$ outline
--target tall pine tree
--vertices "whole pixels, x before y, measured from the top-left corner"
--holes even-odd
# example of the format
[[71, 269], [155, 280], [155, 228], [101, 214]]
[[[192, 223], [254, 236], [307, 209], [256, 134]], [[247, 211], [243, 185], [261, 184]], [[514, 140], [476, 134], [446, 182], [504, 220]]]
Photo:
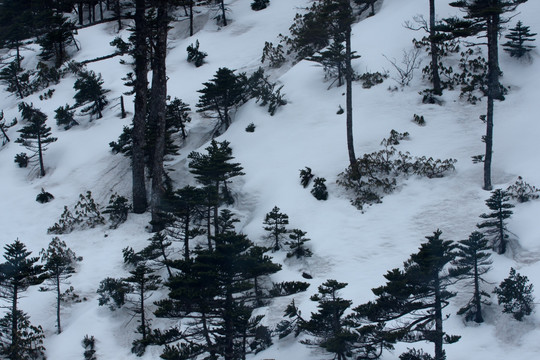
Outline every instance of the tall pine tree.
[[507, 201], [509, 201], [509, 195], [504, 190], [498, 189], [492, 192], [492, 196], [484, 202], [492, 212], [481, 214], [480, 217], [486, 220], [476, 225], [478, 228], [483, 230], [486, 236], [491, 242], [493, 249], [499, 254], [504, 254], [507, 249], [507, 245], [509, 236], [506, 221], [513, 213], [510, 209], [515, 206]]

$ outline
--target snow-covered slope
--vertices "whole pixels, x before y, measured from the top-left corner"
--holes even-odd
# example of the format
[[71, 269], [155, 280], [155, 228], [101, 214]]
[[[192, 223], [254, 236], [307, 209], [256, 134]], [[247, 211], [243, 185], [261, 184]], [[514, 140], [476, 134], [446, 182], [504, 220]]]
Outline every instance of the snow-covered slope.
[[[474, 230], [490, 193], [482, 190], [482, 167], [471, 163], [471, 156], [483, 153], [484, 124], [478, 119], [485, 111], [485, 102], [472, 105], [460, 100], [457, 90], [444, 93], [444, 106], [422, 104], [418, 92], [428, 86], [418, 72], [410, 87], [392, 93], [388, 88], [397, 84], [391, 79], [368, 90], [355, 83], [353, 90], [355, 144], [357, 155], [376, 150], [391, 129], [410, 132], [410, 140], [402, 142], [400, 149], [418, 155], [457, 159], [456, 172], [442, 179], [409, 179], [394, 193], [362, 214], [352, 206], [342, 188], [336, 185], [337, 175], [346, 168], [345, 115], [336, 115], [339, 106], [345, 107], [344, 88], [327, 89], [322, 68], [306, 60], [269, 73], [282, 84], [288, 103], [272, 116], [252, 100], [239, 109], [229, 130], [217, 140], [228, 140], [246, 175], [233, 183], [237, 200], [231, 209], [242, 219], [238, 229], [257, 242], [264, 243], [262, 223], [265, 214], [276, 206], [289, 215], [291, 228], [306, 230], [314, 256], [304, 261], [285, 260], [283, 253], [274, 254], [275, 260], [284, 263], [284, 270], [274, 275], [275, 280], [301, 280], [302, 271], [314, 275], [308, 292], [293, 296], [305, 315], [316, 308], [309, 298], [327, 278], [349, 283], [341, 295], [358, 305], [373, 298], [370, 289], [383, 283], [385, 271], [400, 266], [436, 228], [443, 230], [443, 238], [461, 240]], [[113, 192], [130, 197], [131, 176], [128, 158], [111, 154], [108, 143], [116, 139], [131, 118], [120, 119], [118, 98], [126, 89], [121, 78], [131, 69], [116, 58], [89, 64], [88, 68], [102, 74], [110, 103], [104, 117], [63, 132], [54, 123], [54, 108], [73, 102], [73, 77], [65, 78], [56, 88], [52, 99], [40, 101], [37, 93], [25, 99], [49, 115], [49, 123], [58, 139], [44, 155], [48, 174], [41, 179], [12, 163], [15, 155], [24, 149], [12, 142], [0, 149], [0, 198], [2, 202], [0, 221], [2, 246], [18, 238], [36, 254], [51, 241], [45, 230], [57, 221], [64, 206], [74, 206], [79, 194], [91, 190], [97, 202], [105, 205]], [[121, 249], [129, 245], [140, 250], [151, 235], [145, 230], [150, 216], [130, 214], [129, 220], [115, 231], [103, 227], [60, 236], [84, 260], [71, 281], [77, 292], [89, 300], [63, 308], [63, 334], [55, 335], [54, 294], [29, 290], [20, 307], [30, 314], [32, 322], [45, 328], [48, 359], [57, 360], [82, 358], [81, 339], [87, 334], [96, 336], [98, 359], [136, 359], [130, 350], [136, 324], [124, 313], [98, 306], [96, 290], [102, 278], [124, 276]], [[254, 13], [246, 0], [230, 0], [232, 24], [220, 29], [204, 11], [197, 18], [198, 32], [191, 38], [187, 36], [186, 22], [175, 23], [169, 35], [168, 86], [170, 97], [179, 97], [194, 109], [203, 83], [209, 80], [221, 66], [250, 73], [258, 68], [265, 40], [277, 43], [279, 33], [286, 34], [294, 16], [309, 0], [272, 0], [269, 8]], [[511, 88], [506, 101], [496, 104], [493, 180], [496, 187], [505, 188], [521, 174], [528, 183], [540, 185], [538, 162], [540, 124], [536, 108], [539, 97], [540, 66], [537, 49], [529, 62], [519, 62], [500, 51], [504, 83]], [[501, 313], [496, 303], [487, 309], [486, 323], [480, 326], [465, 324], [456, 313], [468, 296], [459, 294], [445, 311], [452, 316], [444, 323], [446, 332], [463, 336], [457, 344], [445, 346], [449, 359], [535, 359], [540, 352], [539, 314], [533, 314], [521, 324]], [[357, 72], [394, 71], [385, 57], [400, 59], [403, 50], [411, 49], [411, 39], [422, 35], [403, 28], [403, 23], [418, 14], [428, 14], [427, 0], [385, 0], [377, 14], [354, 25], [352, 46], [362, 57], [353, 63]], [[517, 205], [508, 226], [518, 239], [507, 256], [494, 256], [493, 270], [487, 276], [497, 285], [513, 266], [540, 288], [540, 233], [537, 226], [540, 205], [539, 201]], [[211, 122], [193, 111], [188, 137], [178, 156], [169, 162], [177, 187], [193, 182], [185, 159], [192, 150], [202, 151], [208, 145]], [[77, 39], [83, 48], [73, 56], [78, 62], [113, 52], [108, 43], [117, 35], [114, 22], [78, 30]], [[272, 347], [251, 359], [328, 359], [328, 355], [288, 338], [276, 341]], [[298, 170], [309, 165], [317, 176], [326, 177], [330, 195], [328, 201], [318, 201], [299, 184]], [[520, 6], [517, 18], [538, 32], [540, 4], [532, 0]], [[198, 39], [208, 62], [199, 69], [186, 62], [186, 47]], [[290, 298], [282, 298], [261, 310], [268, 325], [277, 324]], [[8, 120], [18, 116], [16, 98], [2, 89], [0, 107]], [[55, 200], [43, 205], [34, 201], [41, 188], [53, 193]], [[458, 13], [443, 1], [436, 1], [441, 17]], [[30, 48], [25, 51], [25, 67], [33, 66], [37, 52]], [[385, 353], [382, 359], [396, 359], [406, 346], [399, 343], [394, 353]], [[427, 123], [423, 128], [411, 121], [414, 114], [424, 115]], [[142, 359], [157, 359], [161, 350], [151, 347]], [[244, 131], [249, 122], [257, 125], [254, 134]], [[19, 126], [9, 130], [13, 139]], [[431, 352], [431, 344], [424, 345]]]

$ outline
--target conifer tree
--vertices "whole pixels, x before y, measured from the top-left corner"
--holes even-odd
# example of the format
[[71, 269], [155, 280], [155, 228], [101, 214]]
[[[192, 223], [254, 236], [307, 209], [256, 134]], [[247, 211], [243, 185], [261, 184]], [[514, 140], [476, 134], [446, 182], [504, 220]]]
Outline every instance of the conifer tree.
[[50, 289], [44, 287], [43, 290], [54, 290], [56, 293], [57, 302], [56, 306], [57, 328], [58, 335], [62, 332], [60, 312], [60, 306], [62, 297], [61, 284], [63, 283], [76, 272], [76, 263], [82, 261], [82, 257], [78, 257], [71, 249], [67, 247], [66, 243], [57, 237], [54, 237], [49, 244], [48, 249], [42, 249], [40, 253], [42, 262], [44, 263], [43, 269], [44, 269], [48, 277], [47, 281], [54, 288]]
[[299, 229], [292, 229], [289, 235], [290, 240], [285, 243], [289, 246], [290, 250], [287, 254], [288, 258], [292, 257], [296, 257], [297, 259], [305, 257], [312, 257], [312, 252], [310, 249], [306, 248], [305, 243], [311, 239], [305, 237], [306, 234], [307, 233]]
[[385, 276], [388, 284], [371, 290], [378, 297], [375, 301], [364, 304], [356, 308], [358, 316], [364, 316], [375, 324], [386, 323], [380, 333], [383, 339], [408, 342], [429, 341], [435, 344], [435, 360], [444, 360], [445, 356], [443, 348], [443, 343], [454, 343], [461, 337], [446, 334], [443, 329], [443, 310], [449, 303], [449, 299], [455, 296], [447, 287], [456, 281], [453, 270], [448, 269], [448, 265], [455, 257], [455, 246], [451, 241], [440, 239], [441, 231], [437, 230], [433, 235], [426, 237], [428, 241], [422, 244], [418, 252], [411, 255], [409, 259], [404, 264], [404, 270], [396, 269], [387, 272]]
[[529, 283], [528, 277], [517, 273], [514, 268], [511, 268], [508, 277], [502, 281], [500, 285], [494, 289], [494, 292], [497, 296], [499, 305], [503, 305], [503, 312], [512, 314], [515, 319], [519, 321], [522, 321], [524, 317], [530, 315], [534, 308], [533, 285]]
[[530, 26], [524, 26], [522, 22], [518, 21], [515, 27], [510, 29], [510, 33], [504, 36], [510, 41], [508, 41], [502, 45], [505, 51], [509, 53], [513, 57], [520, 58], [524, 56], [530, 52], [530, 51], [536, 47], [533, 45], [527, 45], [526, 42], [532, 42], [536, 39], [533, 38], [538, 34], [530, 32]]
[[[31, 94], [31, 87], [29, 83], [30, 73], [31, 72], [25, 71], [15, 60], [11, 62], [0, 71], [0, 81], [4, 83], [7, 87], [6, 88], [7, 91], [14, 93], [21, 99]], [[19, 61], [22, 61], [23, 57], [19, 57]]]
[[270, 212], [266, 214], [263, 222], [264, 226], [263, 229], [269, 232], [268, 237], [274, 242], [273, 249], [275, 252], [281, 248], [281, 241], [284, 236], [288, 231], [285, 226], [289, 224], [289, 218], [287, 214], [281, 213], [279, 207], [275, 206]]
[[3, 299], [8, 302], [8, 311], [5, 317], [0, 320], [0, 353], [11, 359], [23, 359], [27, 358], [40, 359], [44, 357], [43, 338], [41, 327], [31, 326], [28, 316], [17, 307], [21, 294], [31, 286], [41, 284], [45, 279], [42, 266], [35, 264], [39, 261], [39, 257], [30, 257], [31, 253], [22, 242], [16, 240], [12, 243], [4, 246], [4, 263], [0, 264], [0, 287]]
[[503, 254], [506, 252], [509, 235], [505, 220], [509, 218], [513, 213], [510, 209], [514, 207], [514, 205], [509, 203], [509, 196], [504, 190], [498, 189], [493, 191], [491, 197], [484, 202], [492, 212], [481, 214], [480, 217], [486, 220], [476, 225], [479, 229], [483, 229], [485, 235], [489, 239], [494, 250], [499, 254]]
[[73, 35], [75, 24], [58, 13], [51, 13], [48, 17], [46, 27], [44, 30], [44, 34], [38, 38], [38, 42], [43, 49], [39, 56], [44, 60], [54, 59], [54, 64], [57, 69], [67, 60], [67, 47], [72, 44], [76, 45]]
[[482, 304], [487, 305], [490, 303], [484, 298], [489, 298], [489, 294], [481, 289], [481, 283], [488, 283], [483, 277], [491, 268], [492, 261], [490, 259], [488, 241], [482, 233], [476, 231], [471, 233], [468, 239], [459, 241], [457, 247], [456, 258], [451, 262], [455, 267], [453, 270], [453, 275], [468, 281], [468, 285], [473, 287], [473, 295], [467, 304], [458, 311], [458, 315], [465, 315], [466, 321], [474, 321], [481, 324], [484, 320], [482, 314]]
[[167, 111], [166, 118], [168, 126], [167, 127], [173, 131], [177, 131], [180, 130], [184, 140], [187, 136], [185, 128], [187, 123], [191, 122], [191, 118], [189, 114], [191, 110], [188, 104], [177, 98], [174, 98], [167, 106]]
[[74, 112], [67, 103], [65, 106], [61, 106], [56, 109], [55, 112], [55, 116], [56, 122], [58, 126], [62, 126], [65, 130], [69, 130], [70, 128], [79, 124], [74, 118]]
[[216, 127], [216, 134], [222, 131], [227, 130], [231, 123], [231, 116], [230, 112], [245, 101], [245, 88], [242, 76], [234, 74], [234, 71], [227, 68], [219, 68], [217, 72], [209, 82], [202, 83], [205, 87], [197, 92], [201, 93], [199, 103], [195, 105], [200, 109], [196, 112], [201, 112], [209, 116], [213, 115], [220, 121]]
[[49, 144], [56, 141], [58, 139], [51, 136], [51, 128], [46, 126], [47, 116], [38, 109], [34, 108], [32, 103], [29, 105], [23, 102], [19, 104], [19, 109], [22, 119], [28, 124], [19, 130], [20, 135], [16, 142], [21, 144], [34, 153], [30, 158], [38, 156], [38, 160], [40, 169], [40, 176], [45, 176], [45, 170], [43, 158], [43, 154], [46, 150]]
[[97, 118], [102, 118], [102, 112], [108, 102], [105, 95], [109, 91], [102, 88], [104, 82], [101, 77], [101, 74], [96, 75], [93, 71], [80, 71], [79, 78], [75, 81], [74, 88], [76, 91], [74, 98], [76, 102], [75, 106], [81, 106], [87, 104], [87, 106], [81, 109], [81, 113], [87, 113], [92, 116], [97, 115]]

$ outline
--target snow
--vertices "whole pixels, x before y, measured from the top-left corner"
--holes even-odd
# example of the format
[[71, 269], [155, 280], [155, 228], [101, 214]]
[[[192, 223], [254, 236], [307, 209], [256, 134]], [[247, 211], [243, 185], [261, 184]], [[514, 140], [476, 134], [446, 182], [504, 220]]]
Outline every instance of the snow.
[[[410, 140], [400, 143], [399, 149], [415, 155], [457, 159], [456, 172], [442, 179], [408, 179], [396, 191], [362, 213], [350, 205], [346, 193], [336, 184], [337, 176], [348, 166], [344, 115], [336, 115], [339, 106], [345, 107], [344, 87], [328, 89], [322, 68], [307, 60], [267, 72], [282, 84], [287, 103], [273, 117], [252, 100], [239, 109], [229, 130], [216, 140], [230, 142], [236, 160], [243, 165], [246, 175], [233, 182], [237, 200], [231, 209], [242, 219], [238, 228], [256, 242], [265, 244], [262, 222], [266, 213], [276, 206], [289, 215], [290, 227], [305, 230], [315, 257], [300, 261], [285, 260], [283, 252], [274, 254], [276, 261], [284, 262], [284, 269], [273, 277], [274, 281], [301, 280], [302, 271], [315, 276], [307, 292], [293, 297], [305, 315], [316, 309], [309, 297], [327, 278], [349, 283], [341, 295], [358, 305], [373, 298], [370, 289], [383, 284], [386, 271], [400, 266], [428, 235], [441, 228], [444, 239], [464, 239], [474, 230], [490, 193], [482, 190], [482, 166], [472, 164], [470, 157], [484, 152], [480, 139], [486, 129], [478, 117], [485, 112], [485, 101], [472, 105], [460, 100], [457, 90], [444, 92], [444, 105], [423, 105], [418, 92], [428, 86], [418, 70], [411, 86], [391, 93], [387, 88], [397, 85], [392, 79], [366, 90], [358, 83], [353, 86], [354, 136], [357, 156], [377, 150], [382, 139], [393, 129], [410, 132]], [[73, 102], [73, 75], [62, 80], [51, 99], [40, 101], [37, 93], [25, 99], [47, 114], [57, 140], [45, 154], [46, 176], [38, 179], [36, 172], [17, 168], [12, 157], [25, 149], [12, 142], [0, 149], [2, 245], [21, 239], [35, 255], [51, 241], [45, 230], [57, 221], [65, 205], [72, 208], [80, 194], [90, 190], [98, 203], [105, 205], [113, 192], [130, 197], [131, 177], [129, 159], [111, 153], [108, 144], [116, 139], [131, 118], [120, 119], [119, 96], [127, 90], [121, 78], [131, 69], [116, 58], [88, 64], [88, 68], [102, 74], [110, 103], [101, 119], [92, 120], [80, 115], [81, 125], [65, 132], [54, 125], [54, 108]], [[98, 307], [96, 290], [102, 278], [125, 276], [121, 251], [126, 245], [140, 250], [151, 235], [146, 229], [150, 215], [133, 215], [116, 230], [100, 227], [60, 236], [84, 260], [70, 282], [86, 301], [63, 308], [63, 334], [55, 335], [54, 294], [29, 290], [20, 307], [30, 314], [32, 323], [42, 325], [46, 332], [47, 357], [56, 360], [82, 358], [81, 339], [87, 334], [96, 336], [97, 357], [101, 359], [136, 359], [129, 351], [136, 324], [125, 312]], [[258, 68], [265, 40], [278, 44], [278, 34], [286, 34], [294, 16], [309, 0], [273, 0], [267, 9], [257, 12], [250, 10], [249, 1], [230, 0], [230, 26], [218, 27], [204, 8], [197, 16], [196, 35], [187, 37], [187, 21], [175, 22], [169, 34], [168, 85], [170, 97], [179, 97], [195, 109], [202, 83], [210, 80], [220, 66], [250, 73]], [[501, 51], [500, 56], [504, 84], [511, 86], [505, 102], [496, 103], [493, 174], [494, 187], [505, 188], [521, 175], [529, 184], [540, 185], [538, 162], [540, 125], [537, 108], [540, 68], [537, 49], [529, 62], [517, 61]], [[521, 324], [503, 314], [495, 303], [487, 310], [486, 323], [479, 326], [464, 323], [455, 313], [468, 298], [460, 293], [446, 310], [445, 332], [463, 336], [457, 344], [445, 346], [449, 359], [535, 359], [540, 351], [539, 315], [534, 313]], [[412, 38], [423, 36], [403, 27], [403, 23], [418, 14], [427, 15], [427, 0], [385, 0], [377, 14], [354, 25], [352, 47], [362, 56], [352, 64], [358, 72], [395, 71], [384, 57], [400, 59], [403, 50], [412, 48]], [[540, 237], [537, 225], [540, 201], [517, 205], [508, 227], [517, 236], [507, 256], [494, 255], [493, 269], [487, 276], [496, 285], [514, 268], [540, 288]], [[193, 111], [188, 137], [179, 156], [168, 163], [178, 188], [193, 181], [185, 159], [191, 151], [205, 151], [213, 123]], [[73, 54], [77, 62], [109, 54], [115, 50], [107, 44], [118, 35], [127, 40], [128, 31], [116, 32], [116, 22], [80, 29], [76, 37], [82, 50]], [[249, 359], [299, 359], [329, 358], [328, 354], [305, 346], [290, 337], [276, 342], [271, 348]], [[326, 177], [330, 195], [328, 201], [318, 201], [299, 184], [299, 171], [308, 165], [317, 176]], [[540, 4], [534, 0], [521, 5], [512, 24], [519, 20], [538, 32]], [[265, 314], [265, 324], [276, 325], [291, 298], [280, 298], [258, 312]], [[201, 51], [208, 52], [207, 63], [198, 69], [187, 62], [185, 48], [199, 39]], [[16, 97], [0, 89], [0, 106], [8, 120], [18, 116]], [[395, 351], [383, 354], [385, 360], [396, 359], [406, 347], [421, 346], [432, 353], [432, 344], [398, 344]], [[41, 188], [53, 193], [55, 200], [45, 205], [34, 201]], [[439, 17], [458, 14], [455, 9], [437, 1]], [[141, 359], [158, 359], [161, 350], [152, 346]], [[423, 128], [412, 122], [413, 114], [423, 115], [428, 123]], [[23, 53], [29, 65], [38, 50], [30, 48]], [[257, 125], [254, 134], [244, 131], [249, 122]], [[12, 139], [16, 138], [20, 124], [8, 131]], [[132, 97], [126, 97], [128, 112], [132, 114]], [[154, 326], [166, 323], [156, 318]]]

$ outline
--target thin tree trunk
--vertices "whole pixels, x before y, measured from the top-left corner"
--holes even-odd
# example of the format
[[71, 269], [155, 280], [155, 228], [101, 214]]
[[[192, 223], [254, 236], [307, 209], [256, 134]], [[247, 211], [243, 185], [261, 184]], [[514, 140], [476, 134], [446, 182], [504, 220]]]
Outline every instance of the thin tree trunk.
[[193, 36], [194, 32], [193, 27], [193, 22], [194, 18], [193, 9], [194, 3], [193, 5], [193, 0], [190, 0], [189, 5], [189, 10], [190, 28], [190, 36]]
[[11, 335], [11, 347], [10, 352], [14, 359], [18, 359], [19, 342], [18, 333], [18, 311], [17, 307], [18, 297], [18, 285], [14, 283], [14, 288], [12, 302], [12, 314]]
[[475, 253], [474, 264], [474, 289], [475, 313], [475, 321], [476, 323], [480, 323], [484, 322], [481, 310], [481, 301], [480, 286], [479, 281], [478, 264], [478, 260], [476, 255]]
[[84, 13], [83, 15], [84, 9], [84, 5], [82, 1], [81, 0], [78, 4], [78, 15], [79, 25], [84, 25]]
[[59, 334], [62, 332], [60, 316], [60, 302], [61, 298], [60, 283], [60, 275], [57, 268], [56, 276], [56, 280], [57, 300], [57, 310], [56, 308], [57, 315], [57, 334]]
[[188, 263], [190, 259], [189, 254], [190, 254], [189, 249], [189, 242], [190, 238], [189, 235], [190, 215], [190, 214], [188, 209], [187, 214], [184, 226], [184, 259], [186, 263]]
[[435, 352], [435, 360], [444, 360], [445, 358], [443, 348], [443, 338], [444, 334], [443, 330], [442, 307], [440, 280], [437, 273], [435, 281], [435, 302], [434, 306], [435, 314], [435, 332], [434, 336]]
[[40, 175], [41, 177], [45, 176], [45, 172], [43, 159], [43, 155], [41, 139], [41, 138], [39, 131], [37, 135], [38, 145], [38, 153], [40, 168]]
[[431, 53], [432, 78], [433, 86], [433, 93], [436, 95], [442, 95], [442, 90], [439, 72], [439, 66], [438, 62], [439, 52], [438, 45], [435, 39], [436, 35], [435, 26], [435, 0], [429, 0], [430, 14], [430, 21], [429, 25]]
[[154, 128], [155, 136], [154, 152], [152, 167], [152, 189], [151, 206], [153, 231], [160, 231], [163, 227], [162, 220], [160, 215], [159, 208], [165, 190], [164, 183], [164, 173], [163, 161], [165, 149], [166, 116], [166, 98], [167, 94], [166, 71], [166, 61], [167, 41], [168, 23], [167, 0], [159, 0], [158, 5], [156, 21], [158, 25], [156, 37], [156, 47], [154, 55], [154, 65], [152, 79], [152, 87], [150, 113], [151, 124]]
[[[346, 42], [346, 70], [345, 74], [346, 80], [346, 121], [347, 143], [349, 161], [352, 172], [353, 178], [358, 178], [359, 176], [357, 165], [357, 160], [354, 149], [353, 130], [352, 98], [352, 70], [351, 59], [352, 55], [351, 46], [351, 27], [349, 23], [345, 32]], [[349, 0], [346, 0], [348, 8], [350, 8]]]
[[486, 134], [484, 138], [485, 146], [484, 169], [484, 184], [483, 189], [489, 191], [493, 189], [491, 181], [491, 166], [492, 162], [493, 140], [493, 127], [494, 105], [494, 101], [491, 92], [488, 87], [488, 92], [486, 124]]
[[144, 275], [143, 273], [143, 278], [140, 285], [141, 286], [140, 297], [140, 303], [141, 323], [141, 330], [143, 343], [145, 341], [147, 336], [146, 333], [146, 324], [144, 302], [145, 291], [144, 290], [145, 283], [144, 279]]
[[226, 11], [224, 3], [224, 0], [221, 0], [221, 6], [223, 21], [223, 26], [227, 26]]
[[147, 77], [148, 71], [147, 27], [145, 13], [145, 0], [136, 0], [135, 25], [135, 98], [132, 137], [132, 181], [133, 209], [134, 213], [140, 214], [145, 212], [147, 207], [147, 201], [145, 177], [144, 148], [146, 144], [145, 137], [147, 108], [148, 86], [148, 81]]

